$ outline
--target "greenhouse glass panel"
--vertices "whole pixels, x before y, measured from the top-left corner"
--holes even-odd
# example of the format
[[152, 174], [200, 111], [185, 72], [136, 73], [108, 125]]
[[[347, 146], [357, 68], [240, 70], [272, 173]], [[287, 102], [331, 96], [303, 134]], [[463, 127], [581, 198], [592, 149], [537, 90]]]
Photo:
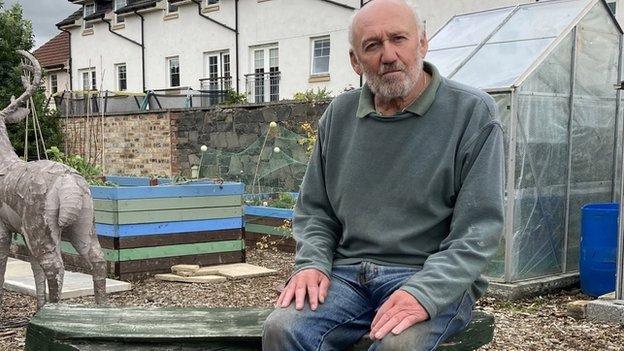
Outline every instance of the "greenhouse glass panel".
[[618, 76], [619, 44], [619, 31], [613, 26], [606, 8], [599, 1], [577, 27], [577, 42], [576, 67], [571, 147], [572, 157], [571, 171], [568, 262], [569, 270], [578, 269], [578, 260], [581, 206], [590, 203], [612, 201], [614, 168], [616, 100], [616, 92], [613, 88]]
[[569, 0], [571, 1], [542, 2], [521, 6], [503, 26], [487, 43], [495, 42], [524, 40], [559, 36], [568, 25], [578, 16], [587, 3], [587, 0]]
[[516, 128], [516, 146], [515, 197], [513, 223], [512, 279], [517, 280], [561, 273], [563, 268], [567, 194], [567, 173], [569, 155], [568, 140], [568, 125], [570, 113], [569, 102], [571, 86], [571, 72], [573, 35], [569, 33], [560, 44], [532, 74], [522, 84], [518, 92], [518, 116]]
[[456, 69], [459, 64], [474, 50], [476, 46], [471, 46], [469, 47], [455, 48], [449, 49], [445, 49], [434, 51], [429, 51], [427, 54], [426, 59], [437, 67], [441, 75], [445, 77]]
[[430, 50], [436, 50], [446, 48], [465, 46], [473, 46], [481, 43], [504, 20], [514, 8], [510, 7], [491, 11], [469, 14], [457, 16], [450, 20], [448, 24], [446, 25], [432, 37], [429, 43]]
[[[496, 103], [504, 133], [504, 144], [505, 160], [509, 159], [509, 132], [511, 117], [511, 93], [505, 93], [501, 94], [491, 94]], [[504, 263], [505, 255], [505, 240], [504, 233], [501, 233], [501, 239], [499, 247], [496, 254], [489, 264], [485, 272], [488, 277], [500, 280], [504, 279], [505, 261]], [[508, 163], [505, 161], [506, 175], [508, 171]]]
[[457, 73], [450, 77], [451, 78], [465, 84], [482, 88], [489, 88], [510, 87], [522, 73], [524, 73], [543, 51], [554, 39], [527, 40], [526, 41], [491, 44], [484, 45]]

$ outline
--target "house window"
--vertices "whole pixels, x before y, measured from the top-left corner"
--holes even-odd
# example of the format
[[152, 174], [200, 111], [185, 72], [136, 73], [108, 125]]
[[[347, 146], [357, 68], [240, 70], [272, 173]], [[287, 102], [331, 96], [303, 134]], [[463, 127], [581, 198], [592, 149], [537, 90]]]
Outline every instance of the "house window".
[[[96, 7], [95, 3], [91, 3], [89, 4], [85, 4], [83, 10], [83, 18], [85, 18], [95, 13], [96, 9]], [[93, 28], [93, 23], [89, 23], [86, 21], [84, 21], [84, 29], [89, 29]]]
[[178, 11], [178, 6], [174, 4], [172, 4], [168, 2], [167, 5], [167, 14], [177, 13]]
[[52, 74], [51, 76], [50, 74], [50, 92], [51, 94], [55, 94], [58, 90], [58, 81], [57, 76], [56, 74]]
[[167, 63], [169, 75], [169, 87], [176, 87], [180, 86], [180, 70], [179, 57], [172, 57], [167, 59], [168, 65]]
[[608, 2], [607, 3], [607, 4], [613, 14], [617, 13], [616, 12], [616, 1], [610, 1]]
[[252, 74], [248, 76], [247, 84], [248, 88], [248, 92], [252, 101], [257, 102], [275, 101], [279, 100], [280, 82], [279, 59], [279, 49], [276, 47], [263, 47], [261, 48], [252, 48]]
[[80, 70], [80, 72], [82, 80], [82, 90], [86, 91], [89, 90], [95, 90], [97, 89], [97, 85], [96, 74], [95, 68], [88, 68], [90, 69], [86, 69]]
[[202, 80], [202, 89], [207, 90], [227, 90], [231, 88], [230, 55], [228, 51], [223, 51], [219, 52], [213, 52], [204, 54], [205, 56], [205, 71], [204, 75], [207, 79]]
[[127, 76], [126, 65], [127, 64], [123, 63], [122, 64], [118, 64], [116, 65], [117, 85], [117, 90], [119, 91], [123, 91], [127, 90]]
[[[114, 10], [117, 11], [117, 10], [126, 6], [127, 6], [127, 0], [115, 0], [114, 3]], [[125, 20], [124, 16], [115, 14], [115, 22], [119, 24], [125, 22]]]
[[322, 75], [329, 74], [330, 48], [330, 37], [325, 37], [323, 38], [317, 38], [312, 40], [312, 66], [311, 75]]

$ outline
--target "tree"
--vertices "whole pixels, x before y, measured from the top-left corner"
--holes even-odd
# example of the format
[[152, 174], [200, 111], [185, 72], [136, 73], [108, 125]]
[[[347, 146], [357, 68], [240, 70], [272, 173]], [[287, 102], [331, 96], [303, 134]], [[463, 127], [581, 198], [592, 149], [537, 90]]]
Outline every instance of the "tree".
[[[21, 83], [20, 57], [15, 50], [32, 50], [34, 42], [34, 38], [31, 21], [24, 18], [21, 5], [16, 4], [5, 10], [4, 0], [0, 0], [0, 109], [8, 106], [11, 96], [18, 96], [24, 91]], [[57, 113], [45, 109], [46, 98], [42, 90], [33, 96], [34, 103], [39, 119], [44, 139], [47, 147], [54, 145], [60, 145], [62, 141]], [[24, 154], [24, 142], [25, 122], [7, 126], [10, 139], [19, 156]], [[29, 156], [36, 156], [35, 139], [31, 124], [29, 136]]]

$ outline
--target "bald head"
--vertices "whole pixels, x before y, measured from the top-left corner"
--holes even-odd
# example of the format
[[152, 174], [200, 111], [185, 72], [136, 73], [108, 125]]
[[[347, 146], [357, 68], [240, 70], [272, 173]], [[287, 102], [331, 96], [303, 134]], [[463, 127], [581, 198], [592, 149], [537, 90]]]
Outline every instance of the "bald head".
[[361, 31], [362, 27], [370, 24], [376, 18], [379, 13], [395, 14], [397, 20], [402, 19], [406, 21], [420, 34], [424, 34], [424, 30], [422, 22], [418, 14], [413, 7], [409, 5], [407, 1], [403, 0], [371, 0], [355, 13], [351, 20], [349, 28], [349, 41], [352, 48], [355, 46], [358, 35]]

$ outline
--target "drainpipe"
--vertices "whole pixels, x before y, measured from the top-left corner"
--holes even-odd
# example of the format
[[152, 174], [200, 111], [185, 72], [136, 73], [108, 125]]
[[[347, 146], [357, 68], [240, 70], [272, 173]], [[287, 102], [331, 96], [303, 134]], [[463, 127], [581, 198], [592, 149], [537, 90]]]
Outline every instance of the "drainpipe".
[[72, 62], [72, 52], [71, 47], [72, 49], [71, 42], [71, 32], [67, 30], [62, 28], [57, 28], [60, 30], [64, 32], [68, 33], [69, 37], [69, 77], [70, 77], [69, 81], [69, 85], [70, 91], [73, 91], [73, 81]]
[[236, 61], [236, 90], [237, 94], [240, 94], [240, 81], [239, 48], [239, 16], [238, 18], [239, 13], [238, 10], [239, 0], [235, 0], [235, 39]]
[[145, 62], [145, 49], [144, 28], [144, 24], [145, 20], [143, 16], [136, 11], [138, 10], [134, 10], [135, 15], [139, 16], [141, 20], [141, 38], [142, 60], [142, 81], [143, 93], [146, 93], [146, 81]]
[[197, 5], [198, 14], [202, 17], [214, 23], [235, 33], [235, 39], [236, 61], [236, 90], [239, 94], [239, 53], [238, 55], [239, 47], [239, 42], [238, 19], [238, 0], [235, 0], [235, 29], [227, 25], [207, 16], [202, 13], [201, 0], [190, 0]]
[[111, 20], [102, 19], [103, 22], [107, 23], [109, 32], [130, 42], [142, 48], [142, 72], [143, 88], [143, 92], [145, 92], [145, 51], [144, 42], [143, 21], [143, 17], [134, 11], [141, 19], [141, 43], [120, 34], [112, 30]]

